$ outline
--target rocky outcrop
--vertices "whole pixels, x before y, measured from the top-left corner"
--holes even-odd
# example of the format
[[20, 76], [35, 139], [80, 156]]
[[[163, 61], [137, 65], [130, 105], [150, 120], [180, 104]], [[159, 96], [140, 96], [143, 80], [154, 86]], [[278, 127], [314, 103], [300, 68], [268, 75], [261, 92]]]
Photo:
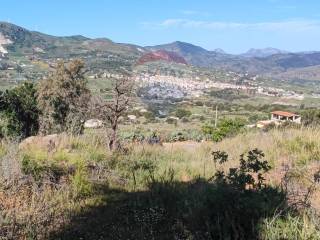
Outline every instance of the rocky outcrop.
[[84, 127], [87, 128], [99, 128], [103, 127], [103, 122], [101, 120], [97, 119], [90, 119], [86, 121], [85, 120]]
[[165, 50], [157, 50], [159, 51], [150, 52], [146, 54], [145, 54], [138, 60], [137, 64], [144, 64], [148, 62], [159, 61], [163, 60], [161, 61], [173, 62], [183, 64], [187, 64], [187, 61], [182, 57], [176, 53], [167, 51]]
[[19, 144], [19, 149], [21, 149], [22, 150], [27, 149], [32, 146], [37, 146], [38, 148], [45, 149], [48, 151], [51, 151], [56, 148], [60, 143], [62, 138], [60, 135], [56, 134], [51, 134], [53, 135], [41, 136], [32, 136], [25, 139]]

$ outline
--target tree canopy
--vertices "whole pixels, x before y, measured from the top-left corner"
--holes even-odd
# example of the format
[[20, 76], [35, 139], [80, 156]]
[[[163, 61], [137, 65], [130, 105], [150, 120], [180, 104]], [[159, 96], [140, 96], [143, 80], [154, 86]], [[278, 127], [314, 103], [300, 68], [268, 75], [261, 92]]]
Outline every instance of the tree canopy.
[[7, 136], [16, 137], [20, 137], [24, 138], [33, 135], [37, 134], [39, 127], [39, 110], [37, 106], [37, 91], [34, 83], [29, 82], [25, 82], [10, 90], [7, 90], [1, 93], [0, 100], [0, 111], [2, 116], [1, 127], [1, 134]]
[[55, 71], [46, 79], [40, 83], [38, 93], [38, 106], [42, 113], [40, 123], [40, 132], [43, 134], [57, 133], [65, 131], [74, 134], [78, 134], [82, 132], [88, 104], [90, 100], [90, 91], [87, 87], [87, 82], [84, 77], [84, 63], [79, 60], [74, 60], [67, 64], [60, 62], [58, 63]]

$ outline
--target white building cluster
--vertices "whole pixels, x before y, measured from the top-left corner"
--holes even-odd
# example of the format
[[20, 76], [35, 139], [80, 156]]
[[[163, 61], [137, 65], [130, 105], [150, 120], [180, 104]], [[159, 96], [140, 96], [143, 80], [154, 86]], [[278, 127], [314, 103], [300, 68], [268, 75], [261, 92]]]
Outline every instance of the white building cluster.
[[199, 96], [203, 94], [203, 90], [208, 89], [214, 88], [221, 89], [232, 89], [249, 91], [250, 90], [262, 95], [271, 96], [276, 96], [291, 99], [303, 100], [304, 98], [303, 94], [298, 94], [293, 91], [287, 91], [283, 89], [250, 85], [249, 84], [241, 85], [229, 83], [219, 82], [212, 80], [208, 79], [204, 80], [189, 78], [182, 78], [171, 76], [158, 75], [140, 74], [135, 77], [135, 80], [140, 87], [159, 87], [165, 88], [178, 89], [184, 93], [188, 96]]

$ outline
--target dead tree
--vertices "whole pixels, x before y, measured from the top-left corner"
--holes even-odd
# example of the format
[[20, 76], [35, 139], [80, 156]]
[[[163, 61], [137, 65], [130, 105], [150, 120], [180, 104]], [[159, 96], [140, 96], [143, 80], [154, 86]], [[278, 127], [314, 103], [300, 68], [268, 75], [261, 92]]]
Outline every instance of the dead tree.
[[105, 126], [110, 127], [109, 144], [109, 149], [113, 150], [118, 148], [118, 142], [117, 135], [120, 117], [124, 115], [128, 109], [132, 98], [133, 86], [133, 80], [130, 75], [125, 75], [121, 77], [113, 80], [112, 87], [105, 90], [106, 96], [102, 97], [95, 97], [92, 102], [93, 102], [92, 106], [94, 115], [103, 121]]

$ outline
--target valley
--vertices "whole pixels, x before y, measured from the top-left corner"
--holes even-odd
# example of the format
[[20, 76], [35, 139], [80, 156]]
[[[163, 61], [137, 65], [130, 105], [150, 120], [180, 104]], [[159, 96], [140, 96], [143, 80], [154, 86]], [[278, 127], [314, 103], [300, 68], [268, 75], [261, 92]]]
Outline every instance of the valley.
[[[296, 86], [291, 83], [299, 79], [308, 89], [308, 81], [318, 80], [317, 69], [320, 65], [320, 53], [316, 52], [296, 53], [291, 53], [275, 49], [250, 49], [248, 53], [237, 55], [228, 54], [218, 50], [210, 51], [188, 43], [180, 42], [147, 47], [116, 43], [106, 38], [96, 39], [91, 39], [81, 36], [59, 37], [51, 36], [37, 32], [33, 32], [12, 24], [1, 22], [0, 27], [0, 42], [2, 53], [0, 60], [0, 67], [2, 71], [1, 82], [2, 86], [8, 77], [12, 83], [22, 79], [37, 80], [41, 78], [40, 73], [50, 71], [59, 59], [68, 60], [74, 58], [81, 58], [85, 61], [91, 76], [104, 76], [116, 72], [119, 68], [136, 68], [140, 64], [148, 64], [155, 57], [155, 60], [162, 60], [159, 69], [154, 69], [155, 72], [163, 70], [164, 65], [170, 76], [178, 75], [180, 68], [186, 70], [184, 73], [186, 78], [200, 78], [203, 73], [211, 71], [214, 75], [214, 71], [224, 72], [223, 76], [213, 76], [209, 78], [218, 82], [235, 80], [233, 75], [242, 75], [247, 74], [258, 77], [264, 81], [277, 80], [272, 83], [276, 89], [278, 80], [281, 84]], [[156, 53], [151, 51], [160, 51], [158, 56], [151, 56]], [[317, 93], [320, 89], [312, 89]], [[179, 64], [183, 66], [171, 66]], [[192, 70], [187, 69], [189, 65]]]
[[81, 35], [67, 36], [53, 36], [0, 21], [0, 239], [42, 240], [51, 239], [157, 239], [205, 240], [209, 239], [262, 240], [320, 240], [319, 220], [320, 216], [320, 142], [320, 52], [290, 52], [270, 47], [260, 49], [252, 48], [242, 54], [230, 54], [219, 48], [209, 50], [189, 43], [178, 41], [162, 45], [146, 46], [115, 42], [107, 38], [89, 38]]

